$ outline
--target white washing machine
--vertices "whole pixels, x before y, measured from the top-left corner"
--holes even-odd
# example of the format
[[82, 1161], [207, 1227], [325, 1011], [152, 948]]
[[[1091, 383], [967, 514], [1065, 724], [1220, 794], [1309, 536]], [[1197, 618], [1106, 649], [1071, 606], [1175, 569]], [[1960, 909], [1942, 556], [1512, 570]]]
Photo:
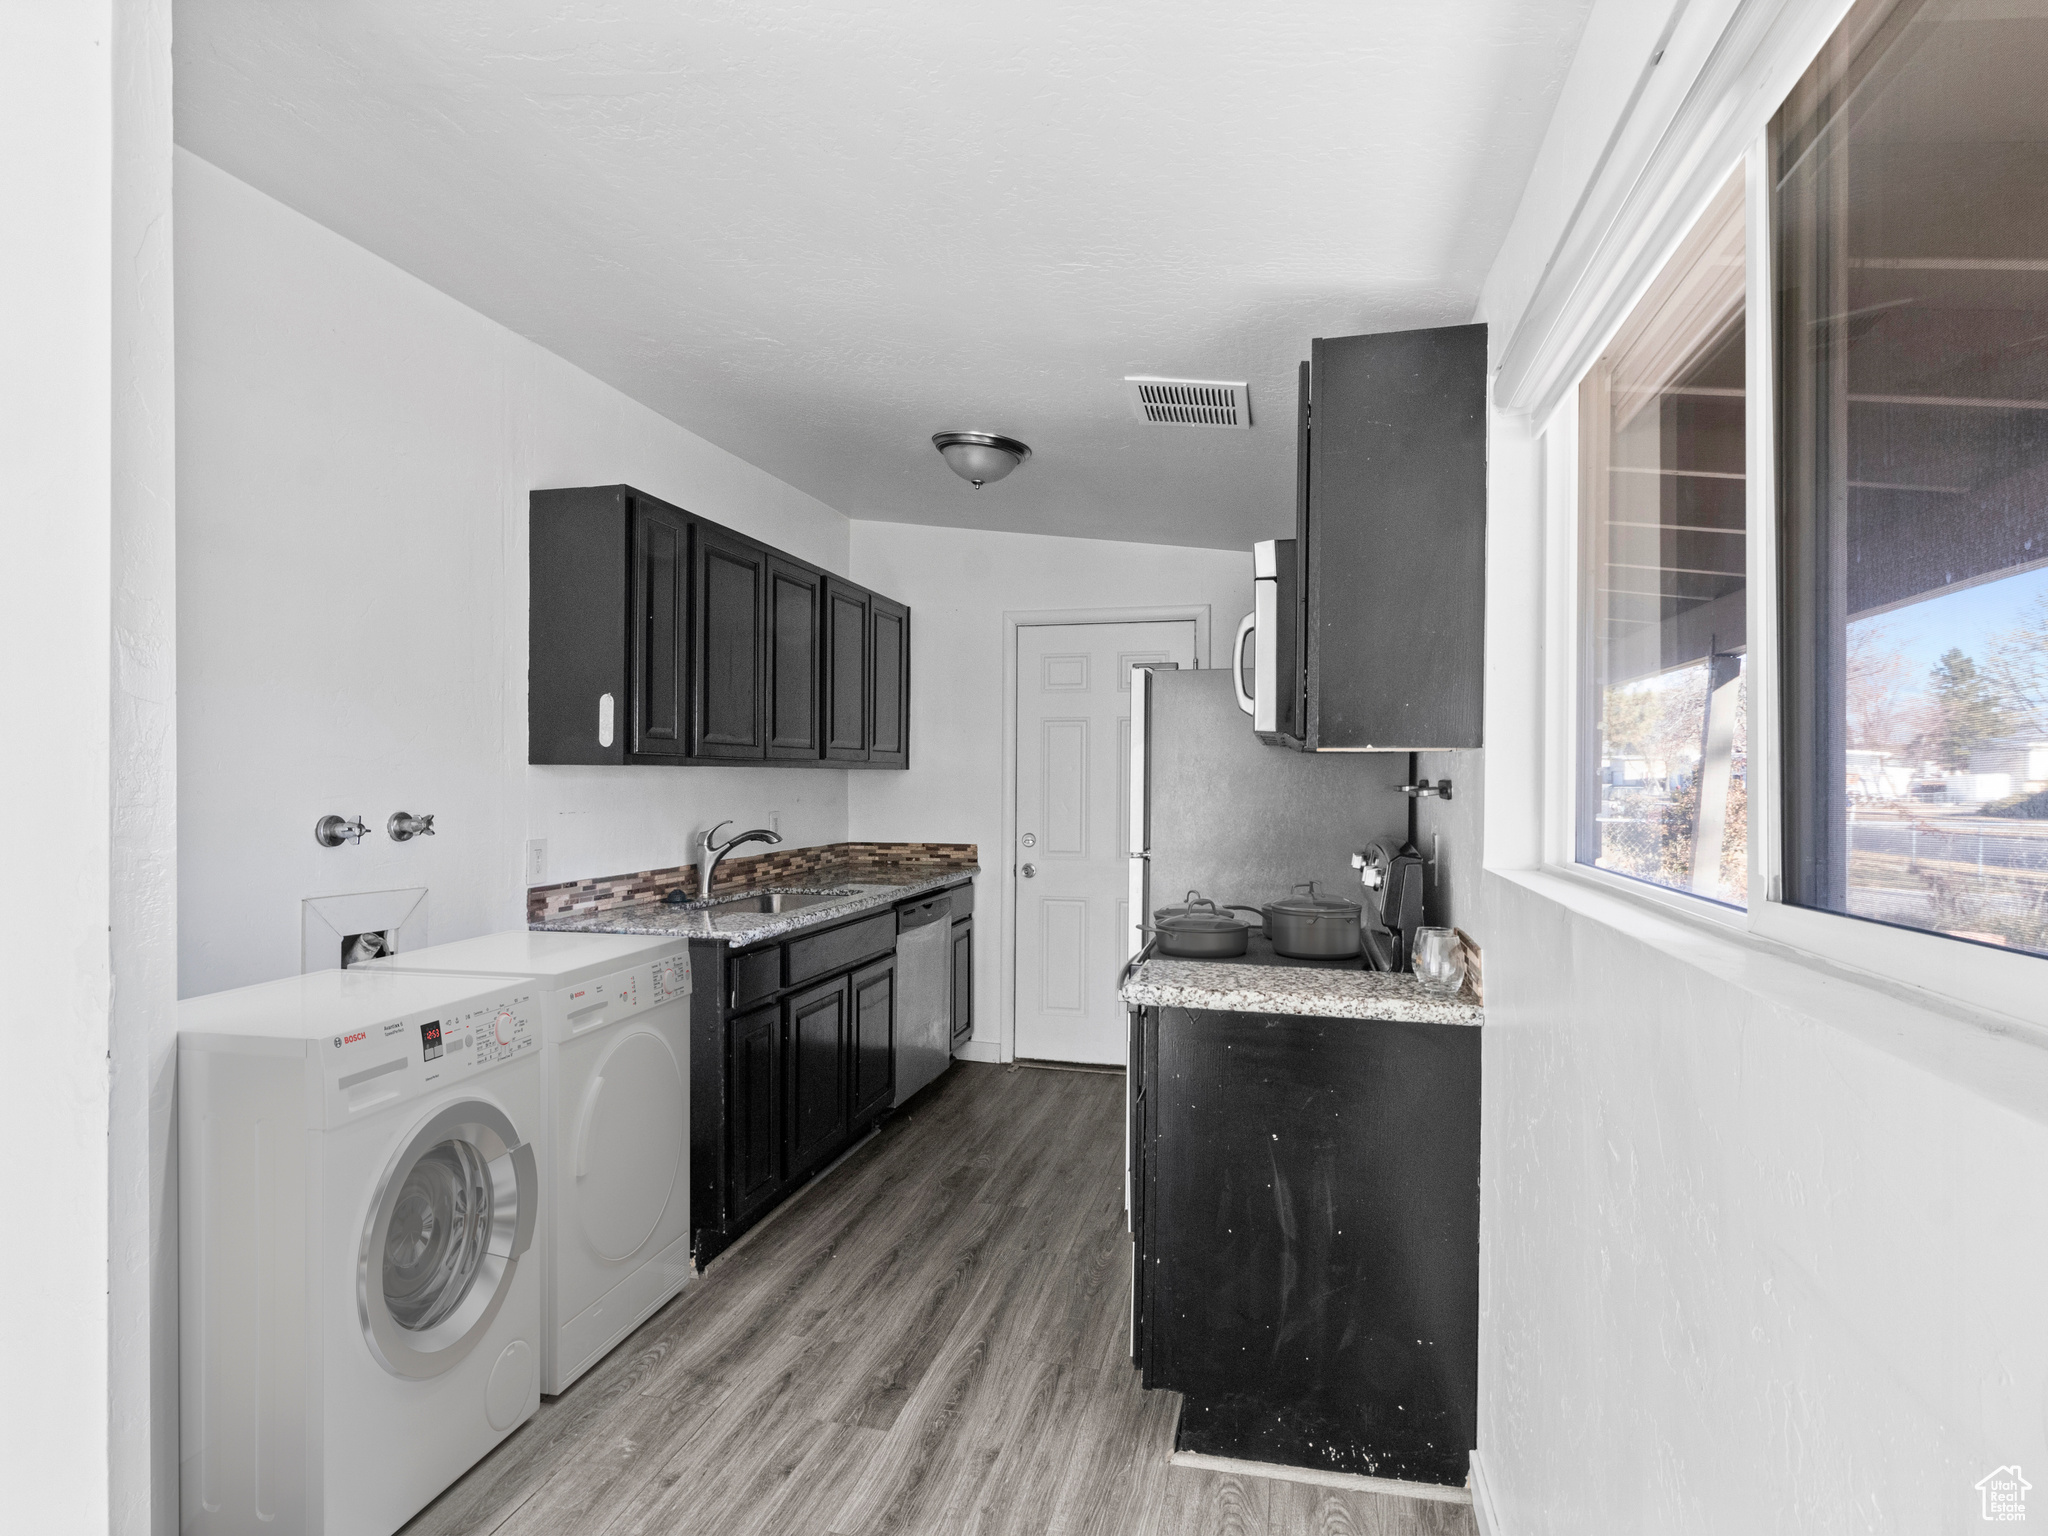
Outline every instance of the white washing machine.
[[543, 1261], [541, 1392], [559, 1394], [681, 1289], [691, 1276], [689, 1173], [689, 961], [687, 941], [666, 937], [516, 930], [407, 952], [369, 963], [371, 969], [503, 974], [533, 978], [541, 1000], [549, 1117], [541, 1136], [543, 1200], [538, 1246]]
[[545, 1115], [539, 997], [533, 983], [501, 977], [373, 973], [358, 969], [312, 973], [179, 1004], [182, 1519], [186, 1536], [389, 1536], [538, 1408], [540, 1267], [527, 1256], [543, 1199], [533, 1138]]

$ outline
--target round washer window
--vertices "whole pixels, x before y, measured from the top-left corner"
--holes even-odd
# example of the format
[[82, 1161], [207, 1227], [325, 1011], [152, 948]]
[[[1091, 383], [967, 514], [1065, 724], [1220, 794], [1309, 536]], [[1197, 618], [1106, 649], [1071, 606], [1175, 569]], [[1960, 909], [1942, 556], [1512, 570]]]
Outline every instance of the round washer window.
[[492, 1181], [488, 1163], [479, 1149], [467, 1141], [450, 1139], [431, 1147], [415, 1162], [400, 1186], [387, 1231], [382, 1264], [384, 1300], [394, 1321], [411, 1332], [429, 1330], [458, 1308], [475, 1282], [486, 1252], [492, 1221]]
[[423, 1119], [389, 1162], [373, 1197], [358, 1255], [357, 1299], [365, 1340], [385, 1368], [400, 1376], [425, 1379], [447, 1372], [466, 1357], [498, 1315], [520, 1257], [531, 1244], [537, 1211], [538, 1177], [536, 1156], [500, 1107], [474, 1099], [447, 1105]]

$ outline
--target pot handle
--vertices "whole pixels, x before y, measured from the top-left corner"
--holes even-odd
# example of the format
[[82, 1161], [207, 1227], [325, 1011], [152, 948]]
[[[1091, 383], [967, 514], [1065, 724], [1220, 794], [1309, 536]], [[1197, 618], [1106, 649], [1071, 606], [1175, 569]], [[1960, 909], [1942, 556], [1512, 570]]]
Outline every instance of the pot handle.
[[[1150, 957], [1156, 945], [1156, 939], [1149, 939], [1125, 964], [1118, 980], [1117, 989], [1119, 994], [1130, 979], [1136, 968]], [[1140, 931], [1152, 932], [1149, 928]]]
[[1255, 628], [1256, 612], [1245, 615], [1240, 624], [1232, 646], [1230, 668], [1232, 683], [1238, 705], [1247, 716], [1256, 716], [1255, 701], [1243, 686], [1243, 652], [1247, 640]]

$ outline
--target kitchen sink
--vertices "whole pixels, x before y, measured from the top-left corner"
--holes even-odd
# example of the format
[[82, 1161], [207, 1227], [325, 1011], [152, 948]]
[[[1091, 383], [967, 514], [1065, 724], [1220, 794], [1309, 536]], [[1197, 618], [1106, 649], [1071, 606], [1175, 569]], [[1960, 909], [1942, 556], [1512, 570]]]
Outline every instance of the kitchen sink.
[[706, 901], [692, 901], [686, 904], [693, 909], [716, 913], [758, 912], [763, 913], [778, 913], [799, 910], [855, 894], [849, 888], [824, 891], [772, 891], [739, 893]]

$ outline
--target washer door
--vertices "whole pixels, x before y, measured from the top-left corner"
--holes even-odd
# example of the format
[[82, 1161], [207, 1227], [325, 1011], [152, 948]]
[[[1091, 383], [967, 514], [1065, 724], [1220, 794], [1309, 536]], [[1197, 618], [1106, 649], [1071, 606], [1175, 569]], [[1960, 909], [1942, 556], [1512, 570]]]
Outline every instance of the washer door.
[[502, 1111], [486, 1102], [452, 1103], [422, 1122], [393, 1159], [375, 1193], [358, 1258], [358, 1302], [365, 1337], [380, 1362], [396, 1375], [417, 1379], [437, 1376], [456, 1366], [482, 1337], [501, 1308], [520, 1258], [531, 1242], [538, 1202], [537, 1158]]
[[583, 1095], [576, 1132], [573, 1191], [586, 1240], [598, 1255], [614, 1264], [634, 1257], [656, 1231], [683, 1171], [687, 1090], [682, 1068], [665, 1037], [650, 1029], [627, 1027], [598, 1060]]

